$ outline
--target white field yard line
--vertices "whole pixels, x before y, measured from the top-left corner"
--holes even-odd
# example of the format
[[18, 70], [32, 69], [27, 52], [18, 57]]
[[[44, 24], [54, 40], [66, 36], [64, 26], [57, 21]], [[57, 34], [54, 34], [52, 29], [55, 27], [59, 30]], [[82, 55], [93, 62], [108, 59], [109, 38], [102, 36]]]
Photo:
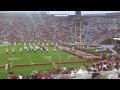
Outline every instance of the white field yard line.
[[32, 60], [31, 59], [29, 53], [27, 53], [28, 58], [31, 64], [33, 64]]
[[[68, 61], [70, 57], [77, 57], [73, 55], [72, 55], [68, 53], [67, 52], [68, 56]], [[63, 50], [67, 50], [67, 47], [63, 46]], [[69, 52], [71, 52], [70, 50]], [[66, 53], [66, 52], [65, 51], [65, 53]], [[63, 58], [63, 57], [62, 56], [62, 58]]]
[[48, 59], [46, 59], [42, 51], [40, 54], [42, 54], [43, 58], [45, 58], [47, 61]]
[[[61, 57], [64, 59], [66, 58], [62, 56], [64, 51], [61, 52], [60, 50], [61, 53], [60, 56]], [[70, 55], [68, 54], [67, 54], [68, 56]], [[58, 47], [57, 48], [59, 51]], [[65, 50], [64, 48], [63, 50]], [[66, 52], [65, 51], [65, 53], [66, 53]]]
[[[62, 52], [60, 51], [61, 52], [58, 58], [59, 61], [59, 58], [63, 57], [61, 58], [66, 59], [62, 56], [63, 52], [62, 50]], [[57, 48], [57, 49], [54, 53], [55, 56], [55, 53], [60, 49]], [[53, 47], [52, 46], [52, 48], [53, 48]]]
[[[41, 51], [43, 58], [45, 58], [47, 61], [48, 59], [47, 60]], [[53, 57], [52, 56], [51, 53], [49, 56]], [[50, 50], [49, 49], [49, 51], [50, 51]], [[47, 52], [46, 51], [46, 53], [47, 53]], [[49, 61], [50, 61], [50, 60], [49, 59]]]
[[[13, 54], [12, 59], [12, 65], [14, 61], [13, 59], [15, 59], [15, 54]], [[15, 48], [19, 46], [13, 46]]]

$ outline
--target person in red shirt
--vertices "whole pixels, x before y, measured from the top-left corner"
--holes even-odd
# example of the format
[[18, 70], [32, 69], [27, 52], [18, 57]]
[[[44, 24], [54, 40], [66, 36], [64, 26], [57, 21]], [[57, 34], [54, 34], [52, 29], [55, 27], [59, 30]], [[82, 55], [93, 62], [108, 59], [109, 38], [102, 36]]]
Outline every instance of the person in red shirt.
[[16, 75], [11, 72], [9, 72], [9, 76], [8, 79], [18, 79], [18, 77]]
[[38, 72], [35, 74], [35, 78], [38, 79], [42, 79], [42, 76], [40, 72]]
[[44, 79], [52, 79], [52, 78], [51, 74], [47, 73], [46, 74]]
[[59, 74], [61, 70], [59, 67], [58, 68], [57, 66], [56, 73]]

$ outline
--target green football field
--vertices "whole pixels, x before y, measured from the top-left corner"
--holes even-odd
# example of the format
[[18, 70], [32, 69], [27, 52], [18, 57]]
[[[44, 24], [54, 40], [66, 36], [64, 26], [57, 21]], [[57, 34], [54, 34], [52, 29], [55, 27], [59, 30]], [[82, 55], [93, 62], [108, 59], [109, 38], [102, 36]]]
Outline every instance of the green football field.
[[[16, 67], [12, 67], [10, 70], [17, 75], [22, 74], [22, 75], [31, 74], [31, 72], [35, 70], [39, 70], [42, 74], [43, 73], [48, 70], [53, 69], [55, 68], [52, 63], [54, 62], [62, 63], [65, 62], [79, 62], [82, 60], [77, 57], [71, 55], [63, 51], [62, 52], [58, 49], [56, 49], [55, 53], [54, 50], [52, 46], [47, 46], [49, 51], [48, 52], [44, 51], [43, 52], [39, 51], [36, 52], [36, 53], [33, 51], [28, 52], [30, 53], [26, 53], [25, 48], [24, 50], [24, 45], [12, 45], [8, 46], [0, 46], [0, 66], [1, 66], [5, 65], [8, 61], [13, 64], [12, 65], [12, 66], [17, 65], [24, 64], [31, 65], [31, 66]], [[72, 67], [80, 67], [82, 63], [68, 63], [66, 64], [60, 64], [57, 66], [61, 67], [66, 66], [67, 68]], [[0, 68], [0, 78], [7, 78], [8, 75], [6, 74], [5, 69], [6, 68]], [[32, 66], [31, 64], [48, 64], [46, 63], [50, 63], [52, 64], [46, 65], [40, 65], [34, 66], [34, 65]], [[14, 48], [15, 50], [15, 54], [12, 53], [12, 49]], [[22, 48], [22, 55], [20, 52], [20, 48]], [[8, 50], [8, 55], [6, 52], [6, 47]], [[90, 64], [92, 63], [85, 62], [85, 64]], [[28, 46], [27, 44], [26, 46]]]

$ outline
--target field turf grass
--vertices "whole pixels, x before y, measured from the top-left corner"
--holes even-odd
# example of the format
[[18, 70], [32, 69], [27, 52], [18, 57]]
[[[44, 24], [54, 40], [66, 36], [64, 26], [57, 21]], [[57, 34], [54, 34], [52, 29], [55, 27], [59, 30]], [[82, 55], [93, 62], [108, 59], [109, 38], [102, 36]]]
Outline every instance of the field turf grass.
[[[8, 60], [12, 63], [13, 67], [14, 65], [25, 64], [33, 64], [31, 63], [38, 64], [46, 63], [61, 62], [71, 62], [78, 61], [78, 62], [82, 60], [77, 57], [75, 57], [67, 53], [62, 51], [62, 53], [58, 48], [54, 53], [52, 46], [48, 46], [49, 49], [48, 54], [46, 51], [42, 52], [38, 51], [35, 53], [34, 51], [30, 51], [29, 54], [27, 54], [24, 48], [24, 45], [17, 45], [13, 46], [15, 45], [11, 45], [9, 46], [0, 46], [0, 66], [5, 65], [8, 61]], [[31, 72], [35, 70], [39, 70], [40, 72], [44, 74], [45, 71], [48, 70], [55, 68], [52, 64], [50, 65], [45, 65], [31, 66], [15, 67], [11, 68], [11, 70], [14, 74], [18, 75], [23, 74], [21, 75], [31, 74]], [[72, 67], [79, 67], [84, 63], [71, 63], [69, 64], [60, 64], [57, 66], [61, 67], [66, 66], [67, 68]], [[0, 78], [7, 78], [8, 76], [9, 75], [5, 73], [5, 68], [0, 68]], [[12, 49], [15, 48], [15, 53], [13, 56]], [[21, 55], [19, 51], [21, 47], [22, 49], [22, 53]], [[7, 47], [8, 49], [8, 54], [7, 56], [6, 49]], [[91, 63], [85, 62], [84, 64], [93, 64]], [[70, 57], [69, 59], [67, 58]]]

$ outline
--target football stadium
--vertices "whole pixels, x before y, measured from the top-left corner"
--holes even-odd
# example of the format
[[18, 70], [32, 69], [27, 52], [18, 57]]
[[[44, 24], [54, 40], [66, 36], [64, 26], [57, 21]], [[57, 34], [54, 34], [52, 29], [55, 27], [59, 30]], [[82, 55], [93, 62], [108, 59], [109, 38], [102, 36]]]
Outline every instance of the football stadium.
[[[22, 12], [18, 11], [0, 11], [0, 79], [120, 79], [120, 12], [113, 13], [93, 14], [82, 14], [82, 11], [74, 11], [75, 13], [74, 15], [64, 14], [50, 14], [49, 11], [38, 11], [37, 13], [34, 11], [29, 12], [25, 11]], [[65, 11], [68, 12], [70, 11]]]

